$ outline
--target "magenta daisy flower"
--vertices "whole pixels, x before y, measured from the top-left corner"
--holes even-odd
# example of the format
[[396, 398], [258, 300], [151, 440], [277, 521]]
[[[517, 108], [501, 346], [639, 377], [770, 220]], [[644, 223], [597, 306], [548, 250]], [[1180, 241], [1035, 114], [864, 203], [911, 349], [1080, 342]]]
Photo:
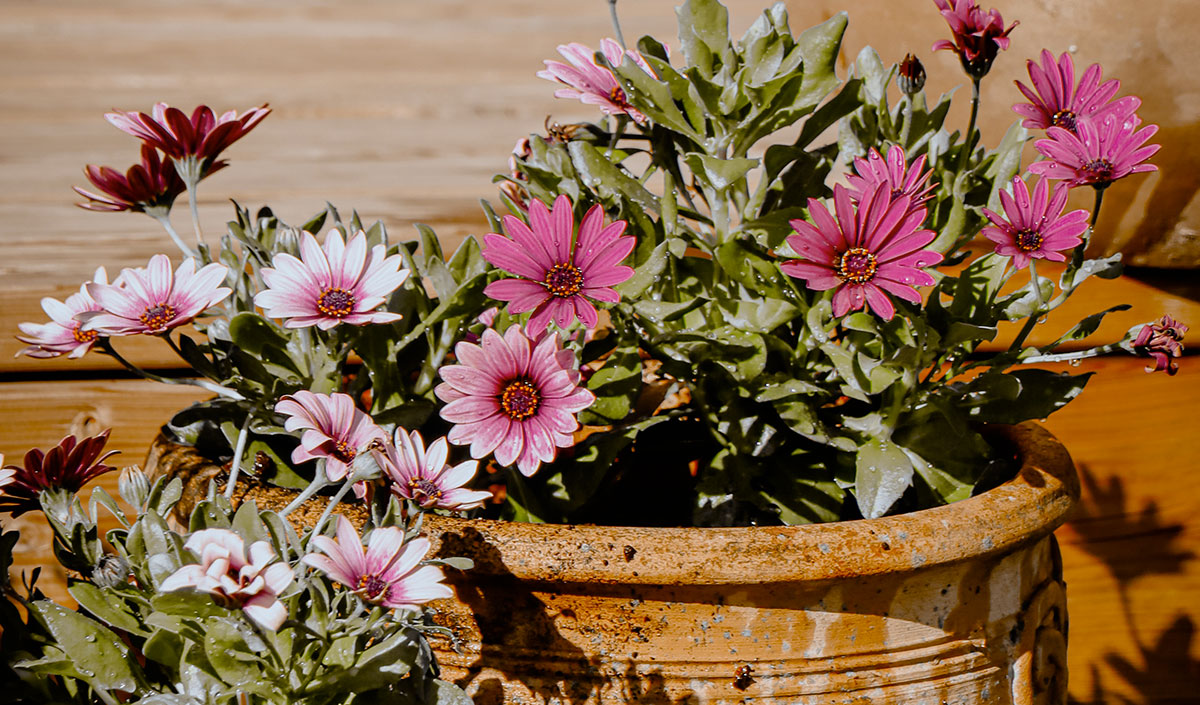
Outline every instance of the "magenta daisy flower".
[[1040, 66], [1031, 60], [1027, 62], [1027, 69], [1033, 85], [1032, 89], [1020, 82], [1015, 82], [1019, 90], [1032, 103], [1020, 103], [1012, 106], [1013, 111], [1025, 117], [1022, 123], [1025, 127], [1043, 129], [1053, 126], [1075, 132], [1077, 119], [1082, 116], [1098, 119], [1110, 114], [1123, 118], [1135, 112], [1140, 105], [1140, 99], [1130, 96], [1109, 102], [1120, 88], [1119, 80], [1111, 80], [1101, 83], [1102, 70], [1099, 64], [1092, 64], [1084, 73], [1076, 87], [1074, 78], [1075, 70], [1071, 56], [1065, 52], [1056, 61], [1050, 51], [1042, 50]]
[[[109, 167], [89, 165], [84, 169], [86, 177], [101, 193], [93, 193], [78, 187], [72, 187], [80, 195], [87, 198], [88, 202], [77, 204], [81, 208], [95, 211], [112, 212], [126, 211], [143, 212], [156, 218], [166, 217], [175, 200], [186, 188], [171, 162], [161, 160], [156, 149], [148, 145], [142, 145], [142, 163], [131, 166], [125, 174]], [[225, 162], [217, 162], [209, 170], [209, 174], [225, 166]]]
[[1153, 366], [1145, 368], [1147, 372], [1165, 371], [1170, 375], [1174, 375], [1178, 370], [1178, 365], [1175, 360], [1182, 356], [1184, 347], [1182, 341], [1189, 327], [1165, 314], [1158, 323], [1153, 322], [1143, 325], [1133, 342], [1133, 350], [1150, 356], [1156, 361]]
[[[535, 75], [539, 77], [563, 83], [569, 87], [557, 89], [554, 97], [580, 100], [584, 103], [597, 106], [603, 112], [609, 115], [627, 115], [640, 124], [645, 124], [649, 119], [629, 103], [625, 91], [610, 69], [597, 63], [593, 49], [578, 43], [557, 46], [560, 54], [569, 61], [570, 65], [551, 60], [544, 60], [546, 68]], [[619, 66], [627, 56], [649, 75], [657, 77], [640, 53], [634, 50], [623, 50], [616, 41], [607, 38], [601, 40], [600, 47], [602, 53], [610, 65]]]
[[40, 506], [38, 498], [41, 493], [48, 490], [65, 490], [76, 494], [89, 480], [115, 469], [102, 462], [117, 451], [102, 453], [110, 432], [106, 430], [98, 435], [78, 441], [73, 435], [67, 436], [47, 452], [32, 448], [24, 457], [23, 466], [6, 465], [0, 473], [0, 512], [8, 512], [15, 517]]
[[397, 527], [374, 528], [371, 533], [365, 550], [359, 535], [349, 520], [338, 514], [336, 540], [323, 535], [312, 537], [312, 544], [325, 555], [314, 552], [303, 556], [302, 562], [325, 573], [329, 578], [347, 587], [369, 603], [391, 608], [414, 609], [419, 605], [434, 600], [452, 597], [453, 591], [442, 582], [444, 575], [438, 567], [418, 565], [429, 551], [430, 542], [423, 537], [404, 542], [404, 531]]
[[958, 54], [964, 70], [976, 80], [987, 74], [999, 51], [1007, 49], [1010, 41], [1007, 36], [1018, 23], [1005, 28], [1001, 14], [995, 8], [985, 12], [977, 5], [976, 0], [934, 0], [953, 33], [953, 40], [939, 40], [933, 44], [932, 50], [948, 49]]
[[470, 443], [470, 455], [478, 460], [493, 452], [499, 465], [510, 466], [515, 462], [521, 473], [527, 476], [534, 474], [543, 462], [552, 462], [558, 448], [573, 445], [572, 433], [578, 428], [577, 413], [591, 405], [595, 398], [591, 391], [578, 386], [580, 378], [571, 350], [561, 350], [558, 335], [547, 334], [532, 342], [519, 325], [512, 325], [502, 336], [493, 329], [484, 330], [480, 346], [462, 341], [454, 348], [459, 364], [440, 367], [439, 372], [444, 382], [435, 389], [436, 396], [447, 403], [440, 416], [454, 425], [447, 436], [450, 442], [459, 445]]
[[200, 562], [184, 565], [163, 581], [159, 587], [161, 592], [191, 589], [212, 594], [218, 604], [228, 608], [240, 608], [248, 618], [264, 628], [273, 631], [278, 630], [287, 618], [288, 610], [277, 598], [294, 580], [293, 572], [287, 564], [276, 560], [276, 552], [267, 541], [256, 541], [247, 548], [241, 536], [227, 529], [216, 528], [197, 531], [191, 534], [185, 544], [186, 548], [198, 557]]
[[925, 216], [924, 210], [911, 211], [909, 196], [901, 196], [893, 200], [888, 185], [882, 182], [855, 206], [848, 190], [839, 184], [834, 189], [836, 220], [819, 200], [809, 198], [809, 214], [814, 224], [797, 219], [789, 222], [798, 233], [787, 238], [787, 243], [802, 259], [782, 263], [781, 267], [788, 275], [805, 280], [808, 288], [817, 291], [836, 289], [832, 301], [834, 315], [839, 317], [868, 305], [873, 312], [885, 319], [891, 319], [896, 311], [887, 293], [919, 305], [923, 298], [913, 286], [934, 284], [934, 278], [922, 269], [942, 261], [941, 253], [923, 249], [937, 236], [933, 231], [920, 228]]
[[315, 325], [325, 331], [341, 323], [356, 325], [393, 322], [401, 318], [400, 314], [375, 310], [409, 277], [409, 270], [401, 268], [403, 258], [398, 254], [387, 257], [385, 245], [375, 245], [368, 257], [365, 233], [361, 231], [344, 243], [341, 232], [333, 229], [321, 247], [311, 233], [303, 232], [300, 245], [301, 259], [286, 253], [275, 254], [272, 261], [274, 268], [263, 268], [262, 275], [267, 288], [255, 295], [255, 304], [263, 308], [267, 317], [287, 319], [284, 327], [297, 328]]
[[1052, 179], [1062, 179], [1072, 186], [1090, 185], [1103, 189], [1113, 182], [1132, 173], [1155, 171], [1158, 167], [1144, 162], [1159, 150], [1160, 144], [1142, 145], [1159, 130], [1155, 124], [1138, 129], [1142, 122], [1136, 115], [1122, 116], [1111, 113], [1098, 120], [1082, 117], [1076, 120], [1076, 133], [1059, 127], [1047, 128], [1047, 138], [1036, 142], [1035, 147], [1048, 160], [1034, 162], [1029, 167], [1030, 172]]
[[575, 223], [570, 199], [562, 194], [556, 199], [551, 212], [541, 201], [533, 200], [528, 210], [530, 226], [513, 216], [505, 216], [503, 221], [508, 237], [495, 233], [485, 235], [483, 257], [492, 264], [519, 277], [493, 282], [484, 289], [485, 295], [509, 303], [508, 313], [534, 312], [527, 323], [531, 332], [544, 331], [552, 318], [560, 328], [566, 328], [577, 316], [588, 328], [594, 328], [599, 321], [593, 301], [616, 303], [621, 298], [612, 287], [633, 276], [633, 268], [619, 264], [634, 249], [635, 237], [622, 236], [627, 224], [620, 220], [603, 227], [603, 209], [598, 205], [592, 206], [581, 221], [577, 239], [573, 237]]
[[1031, 259], [1045, 259], [1053, 261], [1066, 261], [1065, 253], [1082, 243], [1081, 235], [1088, 229], [1089, 213], [1082, 209], [1063, 214], [1069, 191], [1066, 184], [1058, 184], [1051, 193], [1047, 178], [1039, 179], [1031, 199], [1027, 184], [1018, 176], [1012, 180], [1012, 196], [1002, 189], [999, 194], [1005, 217], [983, 207], [983, 212], [993, 224], [983, 228], [982, 233], [986, 238], [996, 243], [995, 252], [1000, 255], [1012, 257], [1014, 266], [1020, 268], [1027, 266]]
[[454, 511], [460, 511], [481, 506], [492, 497], [491, 492], [470, 490], [463, 487], [476, 473], [477, 461], [467, 461], [451, 467], [447, 464], [448, 444], [446, 438], [439, 438], [426, 449], [422, 437], [417, 430], [407, 435], [402, 427], [395, 430], [395, 443], [386, 443], [380, 464], [391, 482], [391, 492], [402, 499], [412, 500], [425, 509], [439, 508]]
[[292, 432], [303, 429], [300, 445], [292, 452], [291, 459], [295, 464], [324, 457], [326, 475], [330, 481], [340, 481], [349, 475], [351, 466], [358, 454], [376, 442], [387, 442], [387, 435], [367, 414], [357, 408], [349, 395], [340, 393], [329, 395], [302, 390], [284, 397], [275, 406], [275, 411], [286, 416], [285, 429]]
[[151, 258], [146, 268], [124, 269], [119, 278], [120, 284], [109, 285], [98, 282], [85, 284], [86, 290], [102, 310], [77, 314], [84, 331], [95, 331], [105, 336], [144, 334], [158, 335], [190, 322], [203, 311], [223, 300], [231, 293], [231, 289], [219, 286], [225, 279], [229, 269], [222, 264], [212, 263], [196, 271], [194, 259], [186, 258], [172, 274], [168, 256], [159, 253]]
[[79, 358], [90, 350], [98, 336], [95, 330], [81, 330], [82, 323], [75, 318], [78, 314], [103, 310], [87, 292], [87, 285], [93, 282], [104, 285], [108, 284], [105, 267], [98, 267], [91, 281], [82, 285], [79, 292], [68, 296], [64, 303], [49, 297], [41, 299], [42, 308], [51, 319], [48, 323], [21, 323], [17, 326], [24, 335], [15, 337], [30, 345], [17, 353], [36, 358], [50, 358], [67, 354], [70, 359]]
[[847, 189], [855, 203], [860, 202], [880, 184], [886, 184], [893, 200], [903, 196], [910, 197], [909, 212], [915, 212], [930, 200], [934, 185], [929, 183], [932, 171], [925, 171], [926, 156], [922, 155], [909, 167], [906, 163], [905, 150], [897, 144], [888, 149], [886, 161], [874, 148], [870, 149], [866, 159], [859, 157], [854, 160], [855, 173], [847, 176]]

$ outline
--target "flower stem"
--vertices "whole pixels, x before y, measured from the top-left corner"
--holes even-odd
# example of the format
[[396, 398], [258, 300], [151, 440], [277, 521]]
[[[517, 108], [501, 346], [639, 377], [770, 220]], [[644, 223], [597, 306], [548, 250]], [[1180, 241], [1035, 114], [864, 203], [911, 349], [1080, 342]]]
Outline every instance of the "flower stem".
[[309, 536], [319, 536], [325, 523], [333, 512], [334, 509], [356, 483], [352, 474], [343, 484], [331, 501], [327, 505], [314, 526]]
[[962, 172], [966, 167], [968, 163], [970, 154], [973, 150], [975, 128], [977, 120], [980, 100], [980, 78], [973, 78], [972, 86], [973, 90], [971, 108], [967, 131], [964, 140], [963, 150], [960, 156], [957, 172]]
[[1010, 350], [1016, 350], [1022, 345], [1037, 323], [1041, 315], [1044, 304], [1043, 299], [1041, 295], [1040, 284], [1036, 270], [1036, 260], [1030, 258], [1029, 267], [1032, 285], [1036, 299], [1036, 305], [1019, 334], [1010, 346]]
[[152, 216], [164, 229], [185, 257], [192, 258], [196, 257], [197, 253], [186, 244], [172, 226], [169, 219], [169, 215], [164, 213], [160, 215]]
[[251, 411], [247, 416], [241, 427], [235, 447], [225, 494], [225, 499], [231, 499], [233, 494], [241, 467], [241, 462], [248, 439], [250, 424], [254, 414]]
[[246, 399], [239, 392], [203, 379], [191, 378], [172, 378], [160, 376], [142, 369], [127, 360], [114, 349], [107, 338], [103, 338], [97, 345], [99, 352], [108, 355], [130, 371], [143, 378], [165, 384], [186, 385], [200, 387], [226, 398], [240, 401]]
[[914, 108], [913, 104], [914, 96], [906, 94], [904, 98], [904, 106], [903, 110], [904, 122], [900, 139], [900, 146], [906, 150], [908, 149], [908, 144], [910, 137]]
[[1121, 349], [1120, 344], [1114, 343], [1085, 350], [1062, 353], [1037, 355], [1020, 360], [1020, 364], [1030, 364], [1064, 362], [1076, 361], [1104, 355], [1115, 352]]
[[300, 494], [278, 514], [281, 519], [285, 518], [293, 511], [330, 483], [325, 472], [323, 461], [319, 465], [315, 473], [312, 481]]
[[618, 42], [624, 50], [626, 47], [616, 8], [617, 0], [608, 0], [611, 19]]
[[1100, 212], [1104, 193], [1108, 185], [1103, 186], [1093, 186], [1095, 193], [1095, 201], [1090, 225], [1093, 235], [1095, 230]]

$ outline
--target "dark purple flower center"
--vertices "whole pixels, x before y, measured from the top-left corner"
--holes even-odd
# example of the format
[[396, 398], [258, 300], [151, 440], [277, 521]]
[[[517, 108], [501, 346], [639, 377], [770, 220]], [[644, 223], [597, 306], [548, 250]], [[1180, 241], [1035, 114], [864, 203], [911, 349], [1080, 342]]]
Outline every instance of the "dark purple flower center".
[[443, 493], [436, 484], [425, 478], [420, 477], [409, 480], [409, 487], [413, 500], [423, 507], [430, 506], [437, 503], [443, 497]]
[[1042, 235], [1039, 231], [1031, 229], [1025, 229], [1017, 232], [1014, 236], [1014, 242], [1018, 249], [1026, 253], [1034, 252], [1041, 248], [1044, 240]]
[[352, 313], [356, 302], [354, 297], [349, 291], [339, 288], [325, 288], [317, 299], [317, 309], [321, 314], [336, 318], [342, 318]]
[[1083, 166], [1082, 171], [1086, 174], [1089, 183], [1106, 183], [1113, 181], [1114, 167], [1112, 162], [1107, 159], [1099, 158], [1090, 161]]
[[624, 106], [628, 105], [626, 94], [621, 87], [617, 86], [611, 89], [608, 98], [614, 103], [618, 105]]
[[842, 255], [837, 264], [837, 272], [839, 277], [846, 281], [857, 283], [863, 283], [873, 279], [877, 270], [877, 262], [875, 256], [864, 248], [851, 248]]
[[86, 343], [94, 341], [97, 337], [97, 332], [90, 330], [86, 331], [81, 329], [82, 328], [77, 324], [73, 330], [73, 336], [76, 341], [80, 343]]
[[556, 297], [569, 297], [578, 294], [582, 289], [584, 280], [583, 273], [574, 265], [567, 263], [555, 264], [545, 275], [545, 287]]
[[361, 576], [358, 581], [357, 590], [363, 593], [364, 597], [369, 601], [374, 602], [381, 602], [386, 599], [391, 585], [377, 575], [372, 574]]
[[1076, 133], [1076, 115], [1073, 111], [1064, 109], [1054, 113], [1051, 117], [1052, 126], [1056, 126], [1067, 130], [1073, 133]]
[[330, 454], [335, 458], [343, 463], [350, 464], [354, 460], [357, 455], [357, 450], [348, 446], [347, 441], [338, 440], [333, 442], [333, 450]]
[[519, 421], [529, 418], [535, 415], [541, 403], [540, 393], [534, 384], [528, 379], [517, 379], [509, 382], [504, 388], [500, 396], [500, 404], [503, 412], [512, 420]]
[[176, 311], [174, 307], [166, 303], [160, 303], [153, 306], [147, 307], [141, 315], [140, 320], [146, 327], [152, 331], [159, 331], [166, 327], [176, 316]]

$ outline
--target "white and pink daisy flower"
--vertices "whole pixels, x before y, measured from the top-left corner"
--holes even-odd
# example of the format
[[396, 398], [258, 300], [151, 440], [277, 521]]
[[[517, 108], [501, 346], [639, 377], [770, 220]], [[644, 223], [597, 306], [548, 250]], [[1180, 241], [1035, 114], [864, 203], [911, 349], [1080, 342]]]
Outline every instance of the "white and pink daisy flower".
[[874, 148], [870, 149], [866, 159], [859, 157], [854, 160], [855, 173], [847, 176], [847, 188], [856, 203], [862, 200], [880, 184], [887, 184], [893, 200], [901, 196], [909, 196], [909, 213], [924, 208], [924, 204], [931, 199], [934, 185], [929, 183], [932, 171], [925, 171], [926, 155], [921, 155], [910, 167], [906, 163], [905, 149], [894, 144], [888, 151], [886, 159]]
[[194, 259], [186, 258], [172, 274], [168, 256], [159, 253], [151, 258], [146, 268], [125, 268], [119, 278], [119, 284], [89, 283], [85, 285], [87, 291], [102, 310], [77, 314], [77, 319], [83, 323], [82, 331], [97, 331], [100, 335], [117, 336], [141, 334], [158, 335], [190, 322], [202, 312], [223, 300], [231, 293], [231, 289], [222, 286], [229, 269], [220, 263], [211, 263], [196, 271]]
[[390, 489], [393, 494], [403, 499], [412, 500], [425, 509], [442, 509], [460, 511], [481, 506], [492, 497], [491, 492], [470, 490], [462, 487], [476, 475], [478, 461], [466, 461], [452, 467], [447, 464], [448, 444], [446, 438], [439, 438], [426, 449], [422, 436], [415, 430], [408, 435], [403, 428], [396, 428], [394, 443], [385, 444], [380, 464], [384, 472], [391, 481]]
[[491, 282], [484, 290], [485, 295], [509, 303], [508, 313], [533, 312], [528, 323], [529, 331], [534, 334], [544, 331], [552, 319], [562, 328], [566, 328], [576, 317], [591, 329], [598, 324], [597, 310], [592, 301], [615, 303], [621, 298], [612, 287], [633, 276], [633, 268], [620, 264], [635, 247], [636, 238], [622, 235], [628, 223], [618, 220], [604, 227], [602, 207], [592, 206], [582, 220], [576, 237], [572, 203], [567, 196], [561, 195], [555, 200], [552, 212], [540, 200], [531, 200], [528, 212], [530, 225], [509, 214], [502, 219], [508, 237], [495, 233], [485, 234], [482, 255], [490, 263], [518, 277]]
[[287, 609], [277, 598], [294, 580], [293, 572], [287, 564], [276, 561], [276, 553], [267, 541], [257, 541], [246, 548], [242, 536], [225, 529], [215, 528], [193, 532], [184, 546], [199, 558], [199, 563], [185, 565], [163, 581], [159, 590], [167, 592], [189, 588], [212, 594], [216, 602], [228, 608], [241, 608], [247, 617], [265, 629], [277, 631], [289, 615]]
[[923, 299], [914, 286], [934, 284], [934, 278], [923, 269], [943, 260], [940, 253], [923, 248], [932, 242], [937, 233], [920, 227], [925, 217], [924, 209], [910, 210], [908, 195], [892, 199], [889, 185], [881, 183], [855, 206], [848, 190], [840, 185], [834, 187], [835, 218], [817, 198], [808, 201], [812, 224], [798, 219], [789, 222], [798, 233], [787, 238], [787, 243], [802, 259], [783, 262], [780, 266], [787, 275], [806, 280], [807, 288], [817, 291], [836, 289], [832, 300], [833, 314], [838, 317], [867, 306], [877, 315], [890, 320], [896, 312], [888, 294], [919, 304]]
[[527, 476], [534, 474], [543, 462], [553, 461], [558, 447], [570, 447], [573, 443], [572, 433], [578, 428], [577, 413], [592, 404], [595, 398], [592, 392], [579, 386], [580, 375], [571, 351], [561, 349], [558, 335], [543, 335], [535, 341], [530, 340], [519, 325], [513, 324], [502, 336], [491, 328], [483, 332], [481, 344], [461, 342], [454, 348], [459, 364], [440, 367], [439, 372], [444, 382], [435, 389], [435, 394], [447, 403], [440, 416], [454, 425], [447, 436], [450, 442], [459, 445], [470, 444], [470, 456], [479, 459], [493, 453], [499, 465], [510, 466], [515, 462], [521, 473]]
[[[607, 115], [627, 115], [640, 124], [648, 122], [647, 116], [633, 107], [620, 83], [609, 68], [596, 63], [594, 50], [582, 44], [573, 43], [556, 47], [560, 54], [569, 61], [570, 65], [558, 61], [544, 60], [546, 68], [535, 75], [539, 77], [562, 83], [569, 87], [557, 89], [555, 93], [556, 98], [577, 99], [586, 104], [594, 105]], [[657, 78], [655, 73], [639, 52], [632, 50], [624, 50], [614, 39], [601, 39], [600, 48], [608, 63], [614, 66], [622, 65], [626, 55], [648, 74]]]
[[[340, 393], [330, 395], [301, 390], [292, 395], [285, 396], [275, 406], [276, 411], [286, 416], [285, 429], [292, 432], [304, 429], [300, 444], [292, 453], [291, 460], [296, 463], [323, 458], [327, 477], [331, 481], [339, 481], [348, 476], [355, 458], [375, 442], [387, 442], [387, 434], [373, 422], [370, 416], [357, 408], [349, 395]], [[359, 483], [355, 490], [361, 498], [365, 483]]]
[[982, 211], [993, 224], [983, 228], [982, 233], [986, 238], [996, 243], [995, 252], [1000, 255], [1012, 257], [1014, 266], [1020, 268], [1027, 266], [1031, 259], [1045, 259], [1053, 261], [1065, 261], [1067, 252], [1082, 242], [1081, 235], [1087, 230], [1089, 215], [1086, 210], [1076, 210], [1064, 215], [1063, 211], [1068, 197], [1069, 187], [1063, 183], [1058, 184], [1051, 192], [1047, 178], [1040, 178], [1031, 197], [1027, 184], [1019, 177], [1013, 177], [1012, 182], [1012, 196], [1002, 189], [999, 194], [1005, 215], [1000, 215], [986, 208]]
[[325, 573], [329, 578], [349, 588], [367, 602], [391, 608], [412, 609], [424, 603], [453, 596], [452, 590], [442, 582], [444, 575], [438, 567], [419, 565], [429, 550], [430, 542], [422, 537], [404, 543], [404, 531], [396, 527], [377, 528], [372, 531], [365, 549], [358, 533], [344, 515], [337, 516], [336, 540], [322, 535], [313, 537], [312, 542], [321, 553], [309, 553], [302, 558], [302, 562]]
[[105, 267], [98, 267], [91, 281], [83, 284], [78, 293], [72, 294], [63, 302], [47, 297], [41, 300], [42, 307], [51, 320], [45, 324], [21, 323], [17, 326], [24, 335], [16, 338], [30, 345], [17, 353], [36, 358], [50, 358], [67, 354], [70, 359], [79, 358], [90, 350], [99, 335], [95, 330], [81, 330], [82, 323], [76, 319], [77, 314], [102, 311], [102, 307], [88, 294], [87, 285], [91, 283], [108, 284]]
[[368, 255], [366, 236], [361, 230], [345, 244], [341, 232], [333, 229], [327, 236], [323, 246], [319, 246], [314, 236], [306, 231], [301, 236], [300, 259], [286, 253], [275, 254], [272, 261], [274, 268], [263, 268], [262, 275], [267, 288], [255, 295], [255, 304], [263, 308], [268, 317], [286, 319], [284, 327], [293, 328], [314, 326], [327, 330], [341, 323], [356, 325], [394, 322], [402, 317], [398, 314], [375, 310], [407, 279], [410, 271], [401, 268], [401, 255], [385, 256], [386, 248], [377, 244]]

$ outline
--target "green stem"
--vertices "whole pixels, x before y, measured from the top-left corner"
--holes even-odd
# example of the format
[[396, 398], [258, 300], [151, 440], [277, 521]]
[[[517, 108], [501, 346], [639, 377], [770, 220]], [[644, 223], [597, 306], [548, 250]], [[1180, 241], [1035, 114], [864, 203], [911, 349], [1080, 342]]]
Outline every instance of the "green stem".
[[250, 423], [253, 417], [253, 413], [249, 411], [240, 429], [234, 452], [225, 494], [225, 499], [231, 499], [233, 494], [241, 467], [241, 463], [248, 439]]
[[114, 349], [108, 339], [104, 337], [97, 346], [100, 352], [108, 355], [130, 371], [143, 378], [166, 384], [195, 386], [205, 389], [223, 397], [239, 401], [246, 399], [239, 393], [226, 387], [202, 379], [192, 378], [170, 378], [160, 376], [142, 369], [127, 360]]
[[626, 47], [616, 8], [617, 0], [608, 0], [610, 15], [617, 41], [621, 45], [623, 49]]
[[333, 498], [327, 505], [314, 526], [309, 536], [316, 536], [320, 535], [321, 530], [335, 508], [355, 484], [355, 478], [352, 472]]
[[1098, 219], [1101, 209], [1104, 193], [1107, 188], [1107, 184], [1103, 186], [1093, 186], [1095, 193], [1095, 201], [1090, 226], [1093, 233], [1094, 234]]
[[1010, 350], [1015, 350], [1019, 349], [1033, 329], [1041, 315], [1044, 304], [1041, 294], [1040, 285], [1037, 274], [1035, 260], [1031, 258], [1029, 264], [1029, 268], [1031, 279], [1031, 285], [1033, 288], [1036, 299], [1036, 307], [1027, 320], [1019, 334], [1010, 346]]
[[611, 134], [606, 155], [606, 159], [612, 160], [613, 154], [619, 141], [624, 136], [624, 132], [630, 119], [625, 115], [621, 115], [616, 118], [616, 123], [615, 128]]
[[[164, 229], [185, 257], [190, 258], [196, 258], [198, 254], [187, 245], [175, 230], [171, 224], [167, 213], [151, 215]], [[148, 216], [151, 213], [147, 212]]]
[[187, 191], [193, 226], [198, 246], [203, 244], [203, 237], [198, 213], [198, 209], [195, 185], [190, 185]]
[[904, 107], [903, 111], [904, 119], [904, 124], [902, 129], [900, 146], [907, 150], [910, 137], [914, 106], [913, 105], [913, 96], [906, 94], [904, 98]]
[[285, 518], [292, 512], [330, 483], [325, 472], [324, 461], [321, 461], [318, 465], [311, 483], [290, 503], [278, 514], [281, 519]]
[[1119, 351], [1121, 348], [1119, 344], [1115, 343], [1085, 350], [1062, 353], [1038, 355], [1019, 360], [1020, 364], [1030, 364], [1064, 362], [1076, 361], [1105, 355]]
[[973, 150], [976, 125], [980, 100], [980, 80], [977, 78], [973, 78], [973, 90], [971, 108], [967, 131], [957, 171], [961, 173], [966, 167], [968, 163], [970, 154]]

